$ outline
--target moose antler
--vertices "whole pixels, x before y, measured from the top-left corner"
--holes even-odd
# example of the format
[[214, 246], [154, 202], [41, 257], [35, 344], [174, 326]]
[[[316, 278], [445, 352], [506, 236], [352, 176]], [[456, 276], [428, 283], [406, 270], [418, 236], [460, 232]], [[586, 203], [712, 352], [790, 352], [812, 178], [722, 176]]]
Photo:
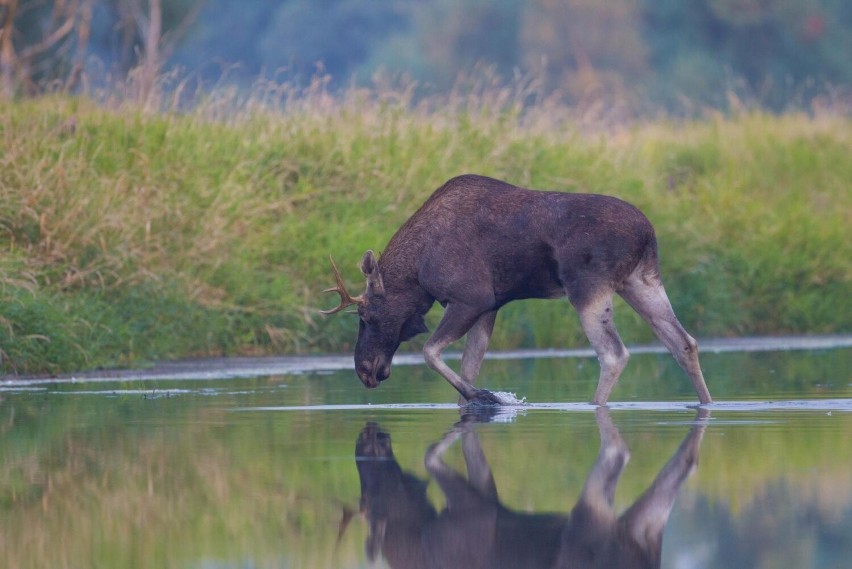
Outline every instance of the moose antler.
[[359, 305], [364, 303], [363, 295], [351, 296], [346, 289], [341, 276], [337, 267], [331, 256], [329, 256], [331, 263], [336, 283], [335, 287], [323, 290], [324, 293], [337, 292], [340, 296], [341, 301], [338, 307], [328, 310], [321, 310], [320, 313], [327, 315], [334, 314], [342, 310], [347, 307], [355, 304]]

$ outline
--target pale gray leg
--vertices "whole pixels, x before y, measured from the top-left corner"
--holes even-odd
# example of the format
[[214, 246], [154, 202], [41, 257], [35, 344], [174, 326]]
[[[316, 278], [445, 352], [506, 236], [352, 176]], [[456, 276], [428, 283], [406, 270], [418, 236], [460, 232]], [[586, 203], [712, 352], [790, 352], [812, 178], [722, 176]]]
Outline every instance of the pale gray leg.
[[477, 435], [473, 428], [469, 427], [462, 432], [462, 448], [468, 474], [468, 478], [470, 485], [474, 488], [484, 497], [492, 499], [496, 502], [497, 498], [497, 493], [496, 484], [480, 443]]
[[698, 355], [698, 345], [694, 338], [689, 335], [678, 320], [672, 308], [663, 285], [656, 276], [644, 277], [639, 273], [634, 273], [619, 293], [649, 324], [657, 336], [690, 378], [701, 404], [710, 404], [712, 400], [701, 370]]
[[577, 508], [582, 508], [598, 520], [611, 521], [615, 519], [614, 500], [617, 484], [623, 470], [630, 458], [629, 450], [609, 416], [608, 409], [602, 406], [597, 408], [595, 412], [600, 435], [600, 451], [587, 479], [578, 502]]
[[461, 376], [466, 381], [473, 384], [478, 376], [482, 362], [484, 358], [493, 329], [496, 317], [497, 311], [493, 310], [485, 313], [481, 315], [468, 332], [466, 336], [466, 342], [461, 365]]
[[618, 334], [613, 320], [612, 305], [612, 293], [600, 295], [596, 298], [588, 300], [584, 305], [577, 308], [582, 326], [591, 344], [597, 355], [601, 368], [598, 385], [592, 403], [605, 406], [610, 394], [629, 358], [628, 352]]
[[[482, 314], [466, 334], [466, 341], [461, 364], [461, 378], [466, 382], [473, 385], [479, 373], [493, 329], [496, 317], [497, 311], [493, 310]], [[464, 396], [460, 396], [459, 404], [465, 404]]]
[[497, 404], [502, 403], [492, 394], [486, 390], [476, 388], [453, 370], [442, 360], [441, 355], [445, 348], [466, 334], [477, 321], [483, 312], [465, 305], [452, 303], [447, 305], [443, 318], [425, 345], [423, 351], [426, 364], [445, 378], [459, 393], [465, 400], [470, 401], [476, 399], [484, 403]]
[[707, 409], [702, 408], [698, 410], [693, 426], [675, 453], [661, 470], [651, 485], [622, 516], [624, 525], [640, 545], [659, 556], [663, 532], [681, 485], [696, 468], [699, 460], [699, 451], [710, 413]]
[[444, 479], [449, 474], [459, 476], [444, 463], [442, 457], [454, 442], [461, 437], [463, 454], [468, 474], [468, 480], [464, 481], [466, 486], [473, 490], [480, 496], [496, 502], [497, 498], [496, 484], [475, 431], [470, 424], [459, 423], [439, 441], [429, 448], [424, 458], [424, 464], [431, 475], [443, 475]]
[[461, 429], [453, 429], [441, 438], [440, 440], [429, 447], [424, 457], [424, 464], [427, 470], [433, 474], [449, 467], [443, 462], [443, 456], [456, 440], [461, 437]]

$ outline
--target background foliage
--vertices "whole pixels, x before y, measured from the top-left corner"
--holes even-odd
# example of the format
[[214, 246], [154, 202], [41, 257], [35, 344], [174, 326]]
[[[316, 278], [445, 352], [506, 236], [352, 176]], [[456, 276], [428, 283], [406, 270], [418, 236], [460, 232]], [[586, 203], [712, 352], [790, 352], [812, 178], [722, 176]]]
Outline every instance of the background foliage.
[[[332, 302], [316, 295], [328, 285], [327, 254], [334, 253], [353, 289], [360, 287], [356, 263], [365, 249], [378, 249], [430, 193], [450, 177], [469, 171], [531, 187], [615, 194], [641, 206], [657, 226], [667, 287], [684, 322], [697, 335], [849, 332], [850, 245], [846, 235], [850, 209], [850, 100], [852, 9], [836, 0], [544, 1], [346, 0], [259, 2], [128, 0], [1, 0], [0, 5], [0, 358], [5, 372], [48, 373], [194, 355], [349, 350], [355, 325], [344, 317], [320, 319], [315, 310]], [[586, 342], [570, 312], [539, 301], [507, 306], [498, 324], [493, 347], [573, 345]], [[619, 324], [628, 342], [650, 340], [647, 327], [622, 306]]]
[[204, 84], [233, 83], [246, 87], [259, 76], [308, 83], [318, 69], [332, 77], [336, 87], [368, 83], [378, 70], [415, 79], [422, 94], [446, 93], [483, 65], [504, 78], [534, 74], [549, 92], [558, 92], [565, 102], [609, 114], [629, 115], [665, 109], [692, 114], [701, 109], [757, 104], [776, 110], [842, 103], [848, 110], [852, 68], [852, 6], [844, 0], [574, 0], [559, 2], [548, 0], [262, 0], [60, 0], [5, 0], [0, 5], [0, 24], [9, 17], [12, 4], [18, 6], [7, 38], [22, 89], [80, 87], [79, 73], [91, 84], [119, 83], [138, 67], [156, 63], [158, 69], [180, 68]]
[[[571, 104], [618, 106], [634, 111], [662, 106], [687, 112], [702, 106], [728, 106], [731, 97], [780, 109], [809, 102], [817, 95], [826, 96], [852, 82], [852, 7], [842, 0], [625, 0], [552, 2], [548, 0], [400, 0], [375, 3], [369, 0], [291, 0], [279, 3], [245, 2], [238, 6], [226, 0], [211, 0], [202, 12], [197, 25], [174, 59], [194, 69], [207, 65], [212, 54], [220, 61], [238, 62], [250, 76], [281, 71], [292, 76], [310, 76], [318, 62], [343, 85], [352, 77], [369, 78], [378, 68], [405, 74], [421, 83], [426, 92], [451, 90], [460, 75], [470, 74], [476, 64], [492, 65], [503, 78], [518, 72], [540, 74], [549, 88], [560, 91]], [[242, 19], [253, 13], [255, 35], [229, 41], [236, 11]], [[218, 71], [210, 67], [203, 73], [212, 80]]]
[[[852, 327], [848, 306], [852, 252], [846, 236], [850, 210], [850, 120], [837, 116], [744, 114], [696, 122], [657, 122], [610, 130], [589, 124], [570, 107], [547, 101], [530, 108], [519, 103], [530, 95], [522, 81], [514, 89], [474, 84], [466, 94], [414, 104], [407, 88], [348, 89], [342, 97], [332, 98], [321, 82], [305, 89], [258, 85], [248, 98], [220, 92], [189, 113], [152, 113], [131, 102], [108, 108], [65, 95], [0, 105], [0, 344], [5, 371], [53, 372], [195, 355], [350, 350], [356, 324], [344, 315], [323, 319], [316, 311], [335, 302], [318, 292], [332, 283], [327, 257], [333, 253], [354, 292], [364, 285], [356, 264], [368, 247], [380, 251], [391, 235], [432, 191], [453, 175], [473, 171], [532, 187], [615, 194], [643, 208], [657, 227], [665, 281], [676, 309], [687, 326], [697, 336], [756, 334], [848, 332]], [[493, 347], [586, 345], [569, 305], [531, 300], [506, 307], [497, 324]], [[615, 309], [627, 342], [651, 340], [647, 326], [623, 305]]]

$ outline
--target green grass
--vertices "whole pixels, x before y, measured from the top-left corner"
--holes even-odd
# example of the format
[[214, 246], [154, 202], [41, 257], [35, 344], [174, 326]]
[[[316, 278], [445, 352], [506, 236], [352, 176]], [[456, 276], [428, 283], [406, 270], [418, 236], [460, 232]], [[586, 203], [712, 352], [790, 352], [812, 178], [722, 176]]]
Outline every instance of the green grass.
[[[335, 303], [318, 292], [332, 283], [327, 258], [332, 253], [354, 291], [364, 286], [356, 265], [365, 249], [381, 250], [396, 229], [438, 185], [465, 171], [486, 174], [531, 187], [614, 194], [635, 203], [647, 213], [658, 230], [665, 284], [682, 322], [696, 336], [852, 332], [852, 312], [849, 305], [852, 250], [847, 230], [852, 210], [852, 120], [842, 116], [770, 115], [757, 112], [692, 122], [663, 121], [619, 127], [590, 126], [564, 108], [545, 105], [519, 111], [518, 95], [497, 88], [437, 103], [412, 104], [407, 92], [353, 90], [334, 100], [321, 90], [255, 93], [246, 99], [216, 93], [190, 112], [147, 113], [129, 103], [100, 106], [85, 98], [58, 97], [0, 103], [0, 347], [4, 372], [48, 373], [118, 365], [141, 365], [154, 359], [213, 354], [296, 353], [351, 350], [357, 329], [350, 316], [322, 317], [316, 311]], [[586, 345], [569, 305], [540, 302], [510, 304], [499, 317], [492, 347]], [[617, 319], [626, 342], [651, 340], [647, 326], [622, 304]]]

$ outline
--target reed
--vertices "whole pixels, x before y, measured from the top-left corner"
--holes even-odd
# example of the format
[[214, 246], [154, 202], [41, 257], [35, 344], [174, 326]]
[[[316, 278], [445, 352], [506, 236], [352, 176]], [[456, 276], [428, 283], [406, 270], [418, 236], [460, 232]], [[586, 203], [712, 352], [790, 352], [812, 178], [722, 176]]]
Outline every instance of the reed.
[[[331, 282], [327, 256], [333, 253], [352, 289], [360, 288], [357, 262], [366, 248], [381, 249], [399, 225], [446, 179], [466, 171], [489, 175], [530, 187], [613, 194], [640, 205], [657, 227], [665, 282], [680, 318], [695, 336], [850, 332], [852, 313], [848, 308], [852, 250], [849, 240], [852, 120], [842, 115], [771, 115], [756, 111], [691, 121], [669, 120], [615, 125], [581, 116], [555, 101], [538, 97], [530, 84], [467, 86], [442, 99], [414, 100], [411, 88], [383, 85], [331, 95], [319, 79], [306, 89], [263, 83], [247, 94], [221, 89], [208, 93], [186, 112], [177, 101], [156, 113], [128, 101], [60, 96], [0, 103], [0, 352], [3, 372], [50, 373], [197, 355], [291, 353], [350, 350], [356, 325], [345, 316], [321, 318], [316, 311], [331, 302], [318, 293]], [[586, 344], [572, 311], [546, 303], [526, 302], [506, 307], [496, 326], [493, 348]], [[618, 322], [627, 343], [650, 340], [648, 328], [627, 310], [619, 310]]]

